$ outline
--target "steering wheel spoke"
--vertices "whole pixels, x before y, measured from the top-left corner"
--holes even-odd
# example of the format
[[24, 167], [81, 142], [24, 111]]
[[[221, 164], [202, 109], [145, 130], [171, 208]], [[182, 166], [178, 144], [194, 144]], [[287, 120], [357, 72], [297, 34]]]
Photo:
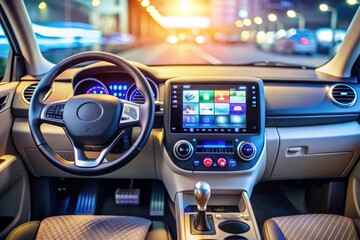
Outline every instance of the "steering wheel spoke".
[[118, 125], [119, 129], [129, 128], [139, 126], [141, 126], [141, 120], [140, 122], [141, 116], [141, 105], [139, 104], [124, 100], [122, 100], [122, 112], [120, 118], [119, 124]]
[[62, 102], [58, 102], [45, 105], [42, 110], [40, 118], [43, 123], [47, 123], [49, 124], [63, 127], [64, 126], [63, 113], [66, 101], [60, 101]]
[[73, 147], [74, 152], [75, 162], [74, 161], [75, 166], [85, 168], [94, 168], [100, 165], [105, 160], [106, 156], [112, 148], [117, 142], [124, 134], [126, 130], [122, 130], [121, 132], [117, 134], [117, 135], [108, 146], [104, 146], [97, 158], [88, 158], [85, 153], [85, 152], [82, 147], [78, 146], [77, 144], [73, 142], [71, 138], [70, 137], [70, 141]]

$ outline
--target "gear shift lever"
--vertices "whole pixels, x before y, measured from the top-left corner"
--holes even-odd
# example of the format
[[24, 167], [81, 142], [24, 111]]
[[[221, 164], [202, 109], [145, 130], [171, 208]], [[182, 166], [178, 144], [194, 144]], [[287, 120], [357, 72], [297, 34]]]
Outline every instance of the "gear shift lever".
[[195, 229], [199, 231], [207, 231], [211, 230], [211, 228], [208, 220], [206, 214], [206, 209], [208, 201], [210, 197], [211, 193], [210, 185], [206, 182], [200, 181], [201, 182], [197, 182], [194, 188], [194, 195], [197, 202], [198, 213], [196, 218], [194, 224]]

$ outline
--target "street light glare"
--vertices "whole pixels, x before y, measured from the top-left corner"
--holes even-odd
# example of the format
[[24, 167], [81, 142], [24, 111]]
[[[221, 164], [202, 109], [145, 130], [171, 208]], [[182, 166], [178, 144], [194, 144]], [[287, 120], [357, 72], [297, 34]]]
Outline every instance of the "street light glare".
[[357, 0], [348, 0], [346, 1], [348, 5], [355, 5], [359, 3]]
[[241, 20], [237, 20], [235, 23], [238, 28], [240, 28], [244, 26], [243, 22]]
[[288, 10], [287, 12], [287, 16], [290, 18], [295, 18], [296, 16], [296, 12], [293, 10]]
[[273, 22], [277, 21], [277, 16], [274, 14], [272, 13], [268, 15], [268, 17], [269, 21]]
[[320, 3], [319, 8], [322, 12], [327, 12], [329, 10], [329, 6], [326, 4], [321, 4]]
[[244, 19], [243, 22], [245, 26], [250, 26], [251, 24], [251, 20], [249, 19]]
[[261, 17], [255, 17], [254, 20], [255, 24], [258, 24], [259, 25], [263, 23], [263, 21]]
[[148, 7], [150, 5], [150, 1], [148, 0], [142, 0], [141, 5], [141, 6], [146, 7]]
[[46, 9], [47, 8], [47, 4], [45, 2], [41, 2], [38, 6], [39, 9], [42, 10]]
[[191, 9], [191, 7], [189, 3], [190, 2], [184, 1], [183, 0], [180, 4], [180, 9], [181, 11], [186, 13], [187, 12]]
[[92, 5], [95, 7], [100, 5], [100, 0], [92, 0]]

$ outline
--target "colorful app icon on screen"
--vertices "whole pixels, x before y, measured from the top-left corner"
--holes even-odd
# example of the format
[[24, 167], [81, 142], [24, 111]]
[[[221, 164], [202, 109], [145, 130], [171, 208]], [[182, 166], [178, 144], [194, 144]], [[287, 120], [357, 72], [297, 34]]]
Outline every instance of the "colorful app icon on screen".
[[230, 93], [230, 103], [246, 103], [246, 91], [239, 91], [231, 90]]
[[193, 115], [199, 114], [199, 107], [197, 103], [184, 103], [183, 106], [183, 114], [186, 115], [192, 114]]
[[210, 115], [201, 115], [200, 118], [200, 124], [207, 126], [210, 126], [214, 124], [214, 116]]
[[227, 103], [216, 103], [215, 106], [215, 115], [229, 115], [230, 113], [230, 105]]
[[199, 97], [200, 103], [213, 103], [214, 101], [214, 91], [208, 90], [210, 91], [206, 90], [207, 91], [200, 90]]
[[229, 121], [229, 116], [216, 116], [215, 119], [215, 124], [219, 126], [224, 126], [228, 125]]
[[200, 115], [214, 115], [215, 110], [214, 108], [214, 104], [212, 103], [200, 103], [199, 105]]
[[235, 124], [245, 124], [245, 115], [231, 115], [230, 118], [230, 123]]
[[183, 93], [183, 102], [199, 102], [199, 91], [195, 90], [185, 90]]
[[235, 103], [231, 103], [230, 106], [230, 113], [231, 115], [235, 114], [236, 115], [245, 114], [246, 112], [246, 106], [245, 104]]
[[198, 125], [199, 121], [199, 116], [197, 115], [191, 116], [193, 115], [188, 115], [190, 116], [183, 116], [183, 126], [186, 127], [196, 127]]
[[215, 90], [215, 103], [229, 103], [229, 91], [225, 90], [226, 91], [222, 90]]

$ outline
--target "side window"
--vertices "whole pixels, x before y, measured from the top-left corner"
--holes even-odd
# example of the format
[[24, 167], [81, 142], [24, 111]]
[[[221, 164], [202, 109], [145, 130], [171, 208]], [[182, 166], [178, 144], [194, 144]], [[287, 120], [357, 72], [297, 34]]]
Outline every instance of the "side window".
[[3, 30], [1, 23], [0, 24], [0, 82], [3, 77], [5, 72], [5, 71], [8, 59], [8, 57], [10, 49], [10, 45], [6, 36]]

